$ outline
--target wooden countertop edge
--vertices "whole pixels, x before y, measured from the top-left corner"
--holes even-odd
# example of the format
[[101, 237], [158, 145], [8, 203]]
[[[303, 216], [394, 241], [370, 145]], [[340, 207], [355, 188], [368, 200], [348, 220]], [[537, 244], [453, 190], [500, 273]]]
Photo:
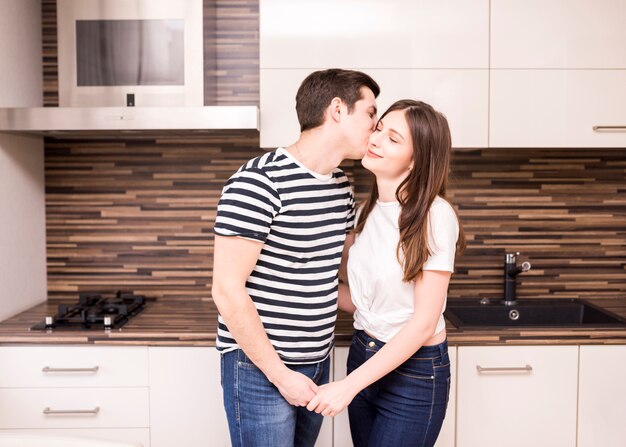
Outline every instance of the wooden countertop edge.
[[[150, 305], [121, 330], [103, 331], [57, 331], [49, 333], [28, 330], [32, 325], [42, 321], [45, 315], [53, 315], [56, 311], [57, 302], [49, 301], [40, 304], [0, 323], [0, 345], [101, 345], [124, 346], [215, 346], [217, 310], [212, 302], [196, 301], [182, 303], [171, 300], [158, 300]], [[513, 328], [471, 329], [461, 330], [448, 323], [448, 346], [525, 345], [579, 345], [626, 344], [626, 330], [607, 327], [562, 329], [554, 328]], [[340, 312], [338, 317], [335, 335], [336, 346], [349, 346], [352, 335], [352, 323], [350, 315]], [[601, 307], [612, 310], [626, 319], [626, 298], [597, 299], [596, 301]]]
[[[215, 334], [165, 334], [116, 334], [110, 337], [102, 336], [54, 336], [48, 337], [39, 335], [35, 336], [0, 336], [0, 346], [47, 345], [88, 345], [111, 346], [178, 346], [215, 347]], [[542, 333], [522, 336], [515, 334], [484, 334], [456, 333], [448, 336], [448, 343], [449, 347], [462, 346], [501, 346], [524, 345], [615, 345], [626, 344], [626, 331], [609, 335], [605, 334], [594, 336], [590, 334], [583, 335], [577, 334], [566, 334], [562, 331], [559, 335], [553, 332], [548, 336]], [[350, 335], [338, 335], [335, 345], [341, 347], [350, 346]]]

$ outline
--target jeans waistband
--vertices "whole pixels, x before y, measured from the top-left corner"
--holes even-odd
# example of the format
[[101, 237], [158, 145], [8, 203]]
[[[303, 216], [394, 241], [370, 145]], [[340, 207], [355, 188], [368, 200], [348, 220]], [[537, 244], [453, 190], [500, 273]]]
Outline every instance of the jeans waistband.
[[[436, 345], [423, 346], [413, 355], [417, 355], [425, 357], [433, 357], [438, 355], [442, 355], [448, 351], [447, 339], [441, 343]], [[386, 343], [379, 340], [371, 336], [362, 330], [355, 330], [354, 336], [361, 341], [363, 345], [368, 346], [370, 342], [374, 342], [378, 348], [382, 348]]]

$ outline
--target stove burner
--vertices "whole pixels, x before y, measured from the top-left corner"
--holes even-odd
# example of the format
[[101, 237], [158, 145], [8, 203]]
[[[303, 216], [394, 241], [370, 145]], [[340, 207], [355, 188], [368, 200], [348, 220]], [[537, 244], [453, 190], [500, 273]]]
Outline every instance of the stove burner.
[[87, 293], [80, 293], [78, 304], [74, 305], [66, 304], [59, 304], [57, 316], [47, 316], [44, 322], [32, 326], [30, 330], [77, 329], [119, 329], [132, 317], [139, 313], [144, 309], [147, 299], [143, 296], [125, 292], [117, 291], [114, 298], [105, 298], [101, 294]]

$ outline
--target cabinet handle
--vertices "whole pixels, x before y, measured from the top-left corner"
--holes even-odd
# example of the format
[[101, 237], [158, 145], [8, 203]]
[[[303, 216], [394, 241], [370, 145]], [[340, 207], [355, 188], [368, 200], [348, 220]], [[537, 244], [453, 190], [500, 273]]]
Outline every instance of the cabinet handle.
[[524, 367], [483, 367], [477, 364], [477, 369], [478, 373], [499, 372], [532, 372], [533, 368], [529, 365], [525, 365]]
[[621, 132], [626, 131], [626, 126], [593, 126], [592, 129], [596, 132]]
[[100, 412], [100, 407], [98, 406], [91, 410], [54, 410], [49, 407], [44, 408], [43, 414], [48, 415], [61, 415], [84, 414], [91, 414], [96, 415]]
[[91, 368], [55, 368], [47, 366], [46, 366], [42, 368], [42, 372], [46, 373], [69, 372], [91, 373], [95, 373], [99, 370], [99, 366], [95, 366]]

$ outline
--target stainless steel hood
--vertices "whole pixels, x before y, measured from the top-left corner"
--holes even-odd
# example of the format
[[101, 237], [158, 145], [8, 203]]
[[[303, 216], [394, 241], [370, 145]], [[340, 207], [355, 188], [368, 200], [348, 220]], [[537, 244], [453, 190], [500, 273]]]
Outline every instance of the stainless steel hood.
[[222, 130], [259, 130], [259, 110], [257, 106], [207, 106], [205, 107], [51, 107], [29, 108], [0, 108], [0, 131], [41, 134], [70, 133], [74, 131], [102, 131], [108, 133], [119, 131], [144, 131], [195, 130], [199, 131]]

